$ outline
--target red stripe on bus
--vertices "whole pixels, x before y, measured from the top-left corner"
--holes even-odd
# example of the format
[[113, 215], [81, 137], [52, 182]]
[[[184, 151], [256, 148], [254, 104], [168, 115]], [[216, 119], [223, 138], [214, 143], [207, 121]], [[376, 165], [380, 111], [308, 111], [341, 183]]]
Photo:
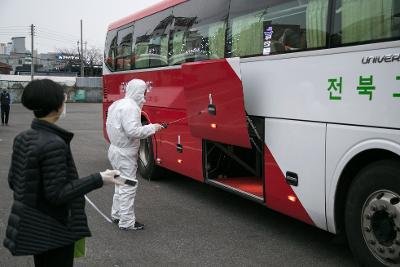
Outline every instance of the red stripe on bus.
[[[315, 225], [307, 212], [301, 203], [299, 199], [289, 184], [286, 183], [285, 175], [280, 168], [270, 150], [265, 145], [265, 174], [266, 206], [272, 209], [307, 223], [311, 225]], [[292, 201], [287, 198], [289, 197], [293, 200], [293, 195], [298, 200]]]

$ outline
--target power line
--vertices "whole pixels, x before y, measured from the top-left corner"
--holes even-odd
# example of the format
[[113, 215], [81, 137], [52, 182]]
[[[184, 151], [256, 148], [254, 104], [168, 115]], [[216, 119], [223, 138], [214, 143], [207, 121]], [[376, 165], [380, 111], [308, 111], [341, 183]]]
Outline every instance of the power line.
[[[34, 38], [35, 48], [37, 49], [41, 47], [49, 47], [53, 46], [53, 50], [54, 49], [62, 50], [61, 46], [67, 47], [69, 49], [76, 49], [76, 41], [81, 39], [77, 35], [73, 35], [68, 33], [61, 32], [45, 27], [39, 27], [35, 25], [32, 33], [31, 25], [29, 26], [0, 26], [0, 36], [8, 36], [11, 40], [13, 36], [14, 37], [25, 37], [32, 42], [31, 38]], [[88, 45], [88, 41], [93, 44], [97, 43], [91, 39], [86, 39], [85, 43], [85, 47]], [[49, 40], [53, 42], [53, 44], [48, 44]], [[61, 44], [56, 46], [56, 43]]]
[[79, 38], [75, 38], [69, 37], [65, 35], [58, 34], [52, 33], [38, 29], [38, 32], [41, 34], [52, 37], [59, 39], [67, 40], [70, 41], [74, 41], [78, 39]]
[[69, 35], [69, 36], [74, 38], [77, 39], [80, 37], [78, 35], [74, 35], [62, 32], [56, 31], [55, 30], [44, 27], [39, 27], [45, 29], [46, 32], [46, 30], [56, 34], [65, 35], [63, 36], [68, 35]]
[[[46, 29], [41, 31], [43, 31], [50, 32], [54, 34], [65, 36], [68, 36], [74, 39], [74, 40], [78, 40], [80, 37], [77, 35], [70, 34], [68, 33], [62, 32], [47, 28], [48, 27], [40, 27], [40, 29]], [[91, 38], [84, 38], [88, 41], [92, 43], [96, 43], [96, 41]]]
[[29, 26], [0, 26], [0, 29], [7, 28], [5, 29], [9, 29], [20, 28], [29, 29]]
[[0, 30], [0, 33], [5, 34], [13, 35], [18, 34], [27, 34], [30, 32], [26, 31], [4, 31]]
[[65, 42], [72, 43], [76, 42], [76, 40], [63, 38], [55, 36], [44, 34], [40, 33], [40, 34], [35, 35], [40, 38], [43, 38], [52, 40], [61, 41]]
[[47, 43], [45, 38], [40, 38], [42, 37], [38, 36], [35, 41], [35, 43], [36, 47], [40, 48], [41, 47], [53, 47], [52, 50], [53, 48], [56, 54], [58, 50], [59, 51], [66, 50], [66, 48], [62, 48], [60, 44], [61, 43], [65, 45], [66, 46], [71, 47], [71, 49], [77, 49], [75, 48], [76, 44], [74, 43], [68, 43], [67, 45], [65, 41], [56, 41], [52, 40], [50, 40], [55, 42], [51, 44], [49, 44]]
[[1, 29], [0, 27], [0, 31], [3, 32], [8, 32], [12, 33], [17, 32], [29, 32], [29, 29], [15, 29], [17, 30], [9, 29]]
[[66, 43], [72, 47], [75, 47], [76, 40], [80, 39], [76, 36], [71, 34], [58, 32], [53, 30], [46, 27], [40, 27], [40, 29], [37, 29], [38, 33], [38, 38], [50, 40], [58, 42], [61, 42]]
[[[0, 35], [7, 36], [11, 36], [15, 34], [19, 36], [12, 36], [15, 37], [24, 37], [29, 34], [27, 33], [4, 33], [0, 32]], [[24, 35], [24, 36], [20, 36], [23, 35]]]
[[77, 41], [73, 39], [67, 39], [59, 37], [43, 34], [40, 34], [35, 36], [42, 37], [47, 39], [51, 39], [59, 41], [63, 41], [69, 43], [74, 43]]
[[[35, 36], [39, 39], [44, 39], [53, 41], [60, 42], [65, 44], [66, 42], [66, 40], [62, 40], [60, 39], [54, 38], [43, 36], [37, 36], [39, 35]], [[74, 45], [76, 44], [72, 41], [70, 41], [69, 40], [68, 45]]]

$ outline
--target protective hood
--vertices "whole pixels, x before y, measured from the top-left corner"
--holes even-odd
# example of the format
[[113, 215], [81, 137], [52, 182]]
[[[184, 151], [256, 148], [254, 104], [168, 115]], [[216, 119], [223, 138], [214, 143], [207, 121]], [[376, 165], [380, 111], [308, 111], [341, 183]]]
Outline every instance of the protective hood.
[[147, 89], [147, 84], [142, 80], [138, 79], [134, 79], [130, 81], [129, 81], [127, 85], [126, 84], [125, 98], [128, 98], [132, 99], [141, 107], [145, 102], [144, 94]]

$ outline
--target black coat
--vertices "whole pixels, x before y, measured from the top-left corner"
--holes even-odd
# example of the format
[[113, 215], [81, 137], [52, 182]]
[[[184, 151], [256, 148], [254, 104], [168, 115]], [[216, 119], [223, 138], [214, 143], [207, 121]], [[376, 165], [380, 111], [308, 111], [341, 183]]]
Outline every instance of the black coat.
[[11, 101], [10, 95], [7, 91], [6, 93], [2, 92], [1, 91], [0, 98], [0, 105], [2, 105], [7, 106], [5, 105], [10, 105]]
[[[103, 182], [99, 173], [79, 179], [70, 148], [70, 142], [73, 138], [73, 134], [55, 125], [42, 120], [34, 119], [30, 129], [19, 134], [14, 140], [12, 159], [8, 179], [10, 188], [14, 191], [14, 200], [29, 206], [55, 219], [72, 231], [77, 239], [91, 235], [87, 223], [87, 219], [84, 208], [85, 204], [84, 194], [102, 186]], [[15, 240], [18, 232], [16, 231], [20, 213], [13, 207], [8, 224], [4, 245], [10, 249], [15, 247]], [[28, 240], [33, 243], [37, 240]]]

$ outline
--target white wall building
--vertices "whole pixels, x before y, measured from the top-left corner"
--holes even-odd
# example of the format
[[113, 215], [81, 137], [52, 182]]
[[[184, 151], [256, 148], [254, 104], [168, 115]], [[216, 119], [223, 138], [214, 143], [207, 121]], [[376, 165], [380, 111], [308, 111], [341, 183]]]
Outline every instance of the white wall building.
[[0, 43], [0, 54], [6, 54], [7, 44], [5, 43]]
[[12, 50], [11, 52], [19, 54], [25, 54], [26, 52], [25, 41], [25, 37], [12, 37]]
[[5, 54], [10, 55], [12, 50], [12, 42], [8, 42], [6, 46], [6, 49]]

